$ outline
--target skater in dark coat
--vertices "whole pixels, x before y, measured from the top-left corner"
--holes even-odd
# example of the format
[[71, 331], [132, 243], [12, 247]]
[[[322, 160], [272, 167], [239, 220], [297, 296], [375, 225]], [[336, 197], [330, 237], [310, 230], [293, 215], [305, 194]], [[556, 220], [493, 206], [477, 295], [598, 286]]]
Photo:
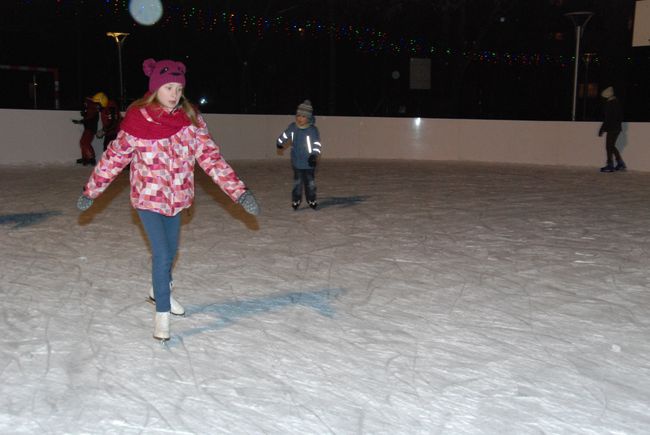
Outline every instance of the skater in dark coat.
[[94, 95], [85, 98], [81, 112], [82, 119], [72, 121], [76, 124], [83, 124], [84, 128], [80, 140], [81, 158], [76, 161], [77, 164], [90, 165], [96, 165], [96, 160], [95, 153], [91, 143], [97, 133], [101, 109], [106, 106], [108, 99], [102, 91]]
[[315, 125], [312, 103], [307, 99], [298, 106], [296, 114], [296, 121], [290, 124], [287, 128], [278, 138], [276, 144], [277, 148], [281, 150], [286, 146], [292, 146], [291, 159], [294, 175], [294, 182], [292, 192], [292, 207], [296, 211], [301, 204], [303, 187], [305, 191], [305, 197], [310, 208], [316, 209], [318, 205], [316, 195], [315, 170], [321, 151], [321, 143], [318, 129]]
[[108, 99], [106, 106], [102, 108], [101, 115], [102, 129], [97, 132], [96, 136], [99, 138], [103, 138], [103, 149], [105, 152], [108, 146], [117, 136], [121, 119], [121, 114], [117, 104], [114, 100]]
[[[616, 148], [616, 142], [622, 129], [622, 109], [619, 101], [614, 94], [614, 87], [608, 87], [602, 91], [601, 95], [605, 100], [603, 111], [603, 122], [599, 131], [599, 137], [606, 133], [606, 165], [599, 170], [602, 172], [608, 172], [621, 171], [626, 169], [626, 164], [622, 159], [620, 151]], [[616, 159], [616, 165], [614, 165], [614, 159]]]

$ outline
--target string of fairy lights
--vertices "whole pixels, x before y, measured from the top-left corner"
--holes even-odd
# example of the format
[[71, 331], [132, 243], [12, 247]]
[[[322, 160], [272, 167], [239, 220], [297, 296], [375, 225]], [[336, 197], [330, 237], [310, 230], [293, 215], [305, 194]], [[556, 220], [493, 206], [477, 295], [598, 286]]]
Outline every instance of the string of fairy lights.
[[[462, 50], [437, 46], [421, 37], [392, 37], [388, 33], [371, 27], [348, 24], [323, 22], [317, 19], [306, 19], [302, 20], [280, 16], [270, 18], [231, 11], [218, 10], [210, 6], [190, 6], [165, 2], [164, 17], [155, 25], [191, 28], [198, 31], [210, 32], [224, 29], [235, 34], [239, 33], [254, 34], [260, 39], [270, 34], [281, 34], [288, 38], [313, 38], [332, 37], [340, 41], [349, 41], [359, 51], [372, 54], [387, 52], [394, 55], [405, 54], [416, 57], [444, 57], [450, 58], [462, 56], [471, 62], [487, 64], [517, 66], [536, 66], [551, 65], [563, 67], [573, 66], [574, 56], [537, 53], [507, 52], [488, 50]], [[128, 13], [128, 0], [101, 0], [104, 6], [102, 14], [115, 17], [122, 17]], [[79, 0], [57, 0], [57, 13], [64, 14], [78, 5]], [[591, 56], [590, 62], [597, 65], [601, 62], [598, 56]], [[29, 4], [33, 1], [24, 0]]]

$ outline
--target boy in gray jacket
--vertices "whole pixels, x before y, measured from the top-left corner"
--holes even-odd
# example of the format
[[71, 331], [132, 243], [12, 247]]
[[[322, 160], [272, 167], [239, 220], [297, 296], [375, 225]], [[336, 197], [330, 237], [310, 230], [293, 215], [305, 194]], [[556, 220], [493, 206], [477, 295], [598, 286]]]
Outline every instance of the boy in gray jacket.
[[287, 146], [291, 146], [291, 160], [294, 173], [294, 181], [292, 193], [292, 206], [295, 211], [301, 205], [303, 185], [305, 191], [305, 195], [308, 205], [313, 209], [317, 208], [315, 176], [315, 168], [321, 152], [321, 146], [319, 132], [315, 124], [312, 104], [308, 99], [298, 106], [296, 114], [296, 121], [291, 123], [287, 128], [278, 138], [276, 143], [277, 149], [283, 149]]

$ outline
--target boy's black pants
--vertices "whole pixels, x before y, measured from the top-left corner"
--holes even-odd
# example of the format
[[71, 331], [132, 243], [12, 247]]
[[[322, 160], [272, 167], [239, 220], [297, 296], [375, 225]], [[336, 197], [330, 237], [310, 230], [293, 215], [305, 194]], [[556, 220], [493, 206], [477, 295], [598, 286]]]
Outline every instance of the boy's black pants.
[[316, 201], [316, 196], [315, 173], [315, 169], [298, 169], [294, 167], [293, 169], [294, 173], [294, 183], [292, 193], [292, 202], [300, 202], [302, 198], [302, 191], [304, 186], [306, 200], [309, 202]]

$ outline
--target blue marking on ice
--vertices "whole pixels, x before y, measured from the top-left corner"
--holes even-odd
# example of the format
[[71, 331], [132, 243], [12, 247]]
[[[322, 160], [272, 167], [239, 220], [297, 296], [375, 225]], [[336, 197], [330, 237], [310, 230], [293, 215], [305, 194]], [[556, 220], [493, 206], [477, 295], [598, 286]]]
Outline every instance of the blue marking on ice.
[[4, 215], [0, 215], [0, 225], [9, 225], [14, 224], [12, 228], [21, 228], [38, 224], [53, 216], [61, 215], [61, 211], [47, 211], [45, 212], [24, 213]]
[[218, 330], [234, 323], [241, 318], [245, 318], [277, 310], [293, 305], [300, 305], [312, 308], [321, 315], [332, 318], [336, 312], [329, 302], [345, 292], [342, 288], [328, 288], [311, 292], [294, 292], [270, 296], [257, 299], [219, 303], [200, 306], [187, 306], [185, 315], [190, 316], [198, 314], [207, 314], [215, 316], [215, 321], [203, 327], [190, 329], [176, 334], [172, 334], [171, 340], [167, 343], [172, 344], [186, 337], [205, 332]]
[[337, 206], [348, 207], [352, 206], [357, 205], [365, 201], [368, 198], [365, 196], [351, 196], [347, 197], [331, 197], [325, 198], [319, 202], [319, 207], [322, 208], [333, 206]]

